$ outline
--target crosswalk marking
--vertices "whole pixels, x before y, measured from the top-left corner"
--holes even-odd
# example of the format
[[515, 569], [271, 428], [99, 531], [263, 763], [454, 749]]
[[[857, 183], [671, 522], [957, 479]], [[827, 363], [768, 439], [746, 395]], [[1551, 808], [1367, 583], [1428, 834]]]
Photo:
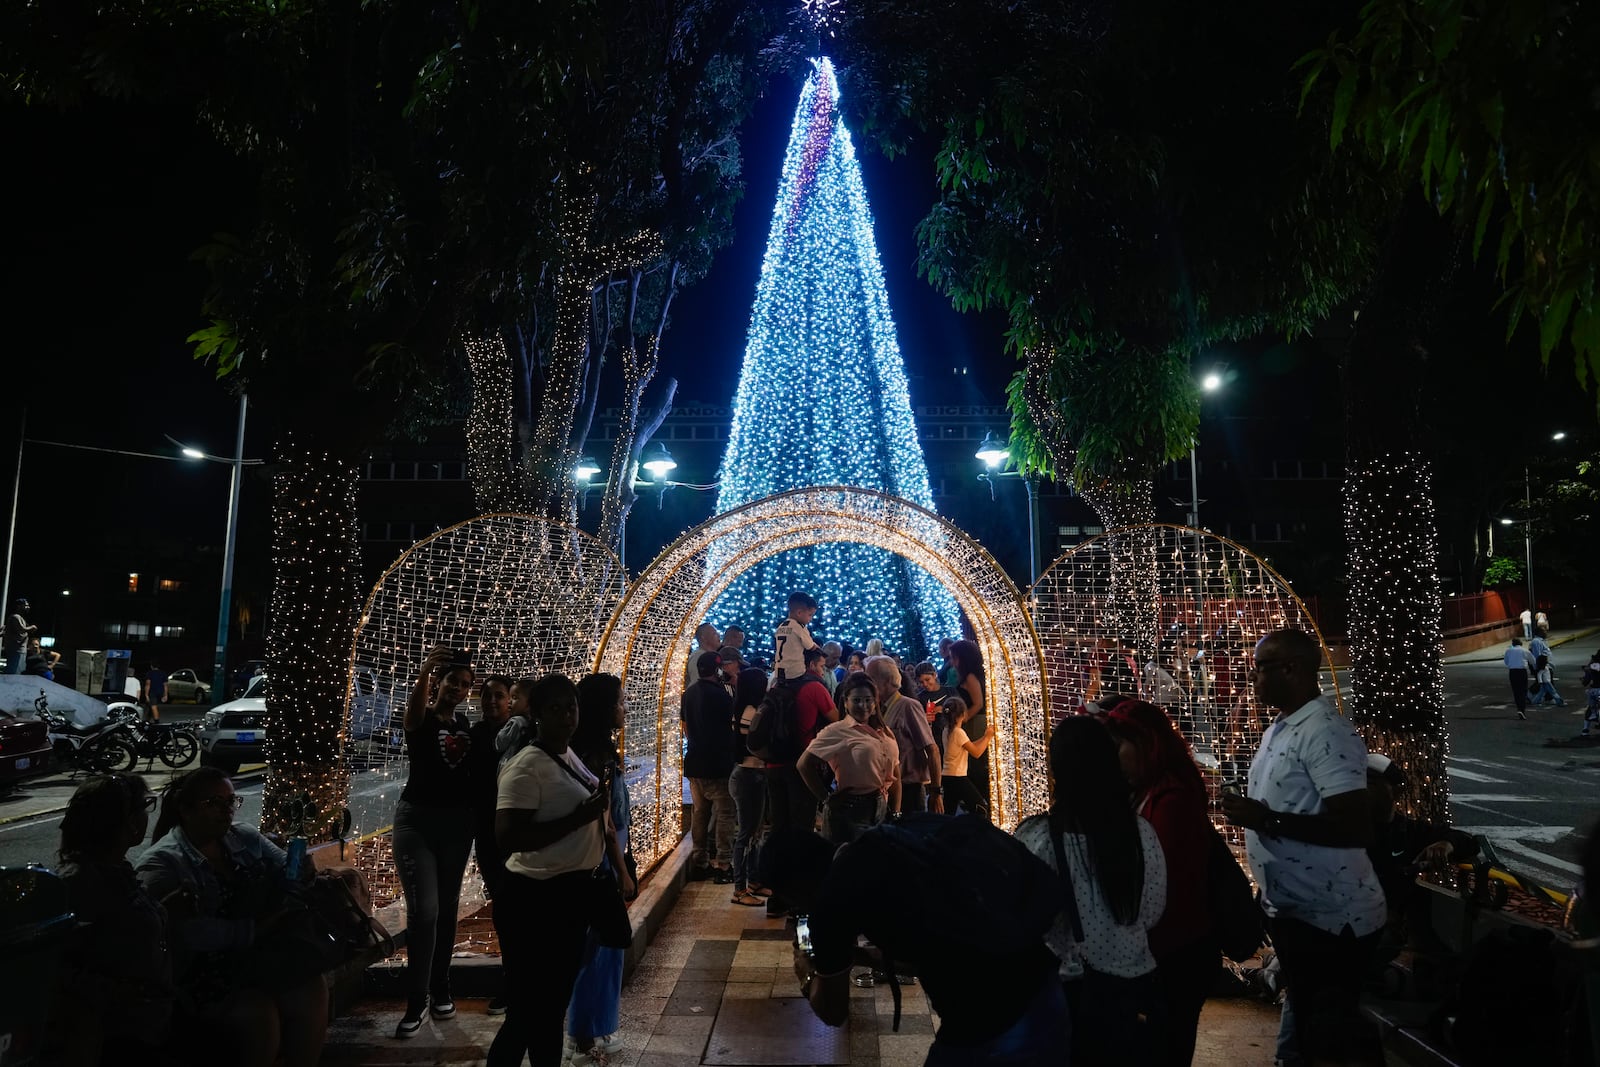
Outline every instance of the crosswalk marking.
[[1505, 794], [1476, 794], [1452, 793], [1449, 798], [1452, 802], [1465, 804], [1504, 803], [1544, 803], [1548, 798]]
[[1458, 779], [1484, 784], [1506, 784], [1508, 780], [1454, 767], [1450, 767], [1449, 772], [1452, 779]]

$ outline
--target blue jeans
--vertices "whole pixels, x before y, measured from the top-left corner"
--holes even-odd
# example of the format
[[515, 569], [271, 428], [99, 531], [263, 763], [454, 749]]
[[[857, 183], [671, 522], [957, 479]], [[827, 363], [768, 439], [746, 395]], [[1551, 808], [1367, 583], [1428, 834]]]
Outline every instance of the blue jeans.
[[4, 674], [17, 675], [22, 674], [26, 658], [26, 647], [18, 647], [17, 649], [5, 649], [5, 661]]
[[615, 1033], [619, 1028], [620, 993], [623, 979], [624, 950], [600, 946], [592, 930], [586, 940], [583, 959], [569, 1003], [567, 1017], [568, 1031], [575, 1041], [595, 1039]]
[[880, 793], [862, 794], [848, 794], [834, 793], [829, 796], [823, 807], [823, 835], [831, 844], [842, 845], [854, 841], [865, 832], [883, 821], [886, 814], [887, 799]]
[[436, 1002], [449, 999], [449, 967], [455, 941], [460, 891], [473, 840], [472, 813], [468, 807], [437, 807], [413, 804], [403, 800], [397, 806], [392, 834], [393, 856], [406, 904], [406, 987], [409, 1007], [416, 1008], [431, 994]]
[[729, 787], [736, 810], [736, 831], [732, 852], [733, 886], [740, 890], [756, 879], [752, 878], [755, 847], [765, 814], [767, 789], [766, 782], [767, 773], [764, 768], [736, 766], [730, 774]]
[[1530, 703], [1536, 706], [1546, 703], [1553, 703], [1557, 706], [1565, 706], [1565, 701], [1555, 689], [1551, 682], [1540, 682], [1537, 691], [1533, 694]]
[[1066, 1000], [1061, 983], [1051, 979], [1046, 981], [1023, 1016], [1003, 1033], [978, 1045], [959, 1046], [941, 1042], [937, 1034], [924, 1063], [925, 1067], [1061, 1067], [1068, 1062], [1071, 1028]]

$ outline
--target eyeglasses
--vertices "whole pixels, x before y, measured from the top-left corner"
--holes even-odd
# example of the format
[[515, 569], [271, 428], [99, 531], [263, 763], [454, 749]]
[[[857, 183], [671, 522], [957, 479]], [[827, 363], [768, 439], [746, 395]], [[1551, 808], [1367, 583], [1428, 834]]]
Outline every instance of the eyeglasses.
[[1296, 661], [1286, 659], [1274, 660], [1269, 660], [1256, 661], [1249, 671], [1250, 675], [1257, 675], [1264, 674], [1269, 670], [1276, 668], [1293, 667]]
[[159, 797], [154, 794], [147, 794], [143, 799], [142, 804], [144, 812], [151, 812], [155, 811], [159, 804]]
[[198, 803], [217, 811], [236, 812], [242, 807], [243, 797], [236, 794], [230, 797], [216, 796], [203, 799]]

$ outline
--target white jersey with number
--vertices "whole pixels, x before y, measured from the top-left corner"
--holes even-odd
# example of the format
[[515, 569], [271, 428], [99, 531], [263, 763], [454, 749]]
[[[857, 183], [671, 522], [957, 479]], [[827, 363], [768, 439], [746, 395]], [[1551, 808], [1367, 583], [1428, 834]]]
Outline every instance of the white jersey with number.
[[817, 647], [807, 628], [792, 618], [786, 618], [777, 627], [774, 638], [775, 646], [774, 670], [783, 672], [785, 678], [792, 681], [801, 677], [805, 670], [804, 657], [805, 650]]

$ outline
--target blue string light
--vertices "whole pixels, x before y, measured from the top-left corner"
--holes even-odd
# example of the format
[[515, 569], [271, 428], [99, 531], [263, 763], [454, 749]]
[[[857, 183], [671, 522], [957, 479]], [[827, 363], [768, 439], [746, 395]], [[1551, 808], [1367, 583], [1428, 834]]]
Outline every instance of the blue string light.
[[[823, 57], [803, 88], [795, 115], [752, 314], [717, 504], [720, 512], [793, 488], [838, 484], [882, 490], [932, 508], [927, 468], [913, 421], [906, 376], [879, 262], [865, 190], [849, 133], [838, 116], [838, 89], [831, 62]], [[735, 581], [714, 607], [711, 621], [766, 634], [782, 616], [789, 591], [807, 590], [823, 603], [812, 630], [818, 636], [857, 643], [878, 636], [890, 650], [920, 657], [942, 637], [959, 637], [959, 611], [953, 598], [922, 567], [866, 545], [831, 543], [784, 553], [752, 568]], [[725, 562], [713, 554], [712, 570]]]

